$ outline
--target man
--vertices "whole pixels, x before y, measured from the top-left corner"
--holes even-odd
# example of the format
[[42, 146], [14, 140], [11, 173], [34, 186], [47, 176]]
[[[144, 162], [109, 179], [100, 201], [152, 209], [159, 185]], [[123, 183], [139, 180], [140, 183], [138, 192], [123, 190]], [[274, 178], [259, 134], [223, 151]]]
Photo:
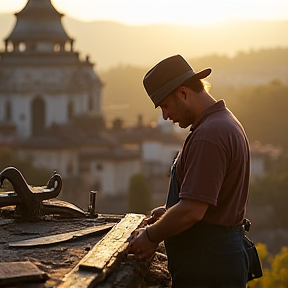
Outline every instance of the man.
[[140, 229], [131, 236], [129, 247], [130, 251], [140, 258], [150, 258], [156, 250], [159, 243], [164, 240], [168, 259], [168, 267], [171, 274], [173, 288], [210, 287], [246, 287], [248, 268], [248, 262], [243, 243], [243, 234], [242, 223], [245, 215], [248, 193], [250, 166], [250, 159], [249, 146], [244, 130], [240, 123], [226, 107], [223, 100], [216, 101], [205, 89], [202, 79], [207, 77], [211, 72], [210, 67], [196, 74], [182, 56], [176, 55], [161, 61], [146, 74], [143, 81], [144, 86], [155, 107], [160, 107], [165, 120], [169, 119], [183, 128], [191, 126], [190, 132], [185, 141], [181, 150], [172, 166], [169, 190], [165, 209], [161, 207], [155, 209], [146, 229]]

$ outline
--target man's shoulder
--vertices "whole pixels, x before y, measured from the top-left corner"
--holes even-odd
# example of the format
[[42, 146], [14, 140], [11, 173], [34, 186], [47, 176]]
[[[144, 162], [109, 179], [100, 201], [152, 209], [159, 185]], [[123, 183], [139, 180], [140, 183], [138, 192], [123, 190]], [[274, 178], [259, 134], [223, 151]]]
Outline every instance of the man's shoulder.
[[198, 140], [200, 139], [205, 140], [220, 139], [218, 138], [224, 139], [233, 135], [245, 134], [244, 130], [241, 124], [235, 116], [227, 109], [223, 109], [211, 114], [194, 130], [193, 135], [194, 140]]

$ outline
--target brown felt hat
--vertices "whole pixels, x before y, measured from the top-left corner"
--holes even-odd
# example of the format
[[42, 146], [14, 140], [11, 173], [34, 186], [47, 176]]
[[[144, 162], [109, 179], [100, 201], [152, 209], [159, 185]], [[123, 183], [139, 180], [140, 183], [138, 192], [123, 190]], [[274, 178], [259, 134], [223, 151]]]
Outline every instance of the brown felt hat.
[[167, 96], [175, 89], [188, 79], [192, 77], [196, 79], [202, 79], [206, 77], [211, 73], [212, 69], [208, 68], [196, 73], [192, 68], [181, 55], [176, 55], [165, 59], [161, 61], [148, 71], [144, 77], [143, 82], [145, 88], [147, 93], [153, 102], [156, 108], [163, 99]]

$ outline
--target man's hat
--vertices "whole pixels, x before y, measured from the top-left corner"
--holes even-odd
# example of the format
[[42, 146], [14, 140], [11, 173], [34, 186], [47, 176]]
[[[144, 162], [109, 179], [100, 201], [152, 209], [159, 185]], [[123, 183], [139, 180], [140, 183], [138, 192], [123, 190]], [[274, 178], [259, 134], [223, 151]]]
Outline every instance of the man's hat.
[[147, 93], [153, 102], [155, 106], [155, 108], [158, 107], [159, 103], [175, 89], [188, 79], [192, 77], [196, 79], [202, 79], [206, 77], [211, 73], [212, 69], [208, 68], [196, 73], [192, 68], [181, 55], [176, 55], [165, 59], [161, 61], [146, 73], [143, 80], [143, 83]]

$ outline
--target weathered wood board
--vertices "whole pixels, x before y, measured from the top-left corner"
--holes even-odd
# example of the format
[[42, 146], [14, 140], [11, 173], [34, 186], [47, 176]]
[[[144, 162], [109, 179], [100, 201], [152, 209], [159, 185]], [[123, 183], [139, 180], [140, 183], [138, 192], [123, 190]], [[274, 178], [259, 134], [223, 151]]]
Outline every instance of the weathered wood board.
[[102, 282], [113, 269], [125, 256], [125, 250], [128, 245], [127, 239], [131, 234], [141, 223], [146, 216], [142, 214], [132, 214], [127, 214], [127, 215], [106, 234], [93, 248], [75, 267], [75, 268], [62, 279], [62, 283], [57, 286], [59, 288], [82, 288], [95, 287], [96, 284]]
[[105, 233], [106, 232], [110, 230], [115, 224], [109, 223], [105, 223], [107, 224], [102, 224], [87, 228], [75, 231], [64, 233], [48, 236], [35, 238], [9, 243], [9, 247], [25, 247], [40, 246], [58, 243], [75, 239], [81, 237], [101, 232]]
[[28, 261], [24, 261], [26, 262], [4, 262], [0, 263], [0, 287], [3, 287], [3, 285], [7, 285], [15, 283], [24, 283], [27, 281], [44, 281], [48, 279], [48, 275], [44, 272], [40, 270], [37, 266], [32, 263]]

